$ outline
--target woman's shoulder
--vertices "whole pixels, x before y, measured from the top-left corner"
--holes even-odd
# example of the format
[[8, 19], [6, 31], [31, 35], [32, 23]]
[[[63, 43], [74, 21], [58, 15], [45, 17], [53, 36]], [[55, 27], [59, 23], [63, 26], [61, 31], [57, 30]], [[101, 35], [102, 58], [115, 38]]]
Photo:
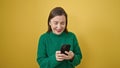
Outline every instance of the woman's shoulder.
[[75, 37], [76, 36], [75, 33], [72, 32], [68, 32], [68, 36], [71, 37]]
[[47, 31], [46, 33], [42, 33], [40, 36], [40, 38], [46, 38], [50, 35], [49, 34]]
[[68, 32], [68, 35], [72, 35], [75, 36], [75, 33], [72, 32]]

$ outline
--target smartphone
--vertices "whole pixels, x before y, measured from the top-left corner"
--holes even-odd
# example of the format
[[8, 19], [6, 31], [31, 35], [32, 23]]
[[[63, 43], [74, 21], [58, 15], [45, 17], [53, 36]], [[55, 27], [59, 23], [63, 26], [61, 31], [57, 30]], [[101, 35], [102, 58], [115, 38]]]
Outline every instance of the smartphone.
[[61, 49], [61, 53], [67, 55], [69, 55], [64, 52], [67, 51], [69, 52], [70, 48], [70, 45], [69, 44], [66, 44], [62, 45]]

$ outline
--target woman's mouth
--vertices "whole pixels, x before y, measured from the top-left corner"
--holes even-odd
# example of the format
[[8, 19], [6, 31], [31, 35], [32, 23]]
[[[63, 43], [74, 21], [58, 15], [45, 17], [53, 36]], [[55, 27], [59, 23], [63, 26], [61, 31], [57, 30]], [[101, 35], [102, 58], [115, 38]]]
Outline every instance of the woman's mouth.
[[61, 32], [63, 30], [56, 30], [57, 32]]

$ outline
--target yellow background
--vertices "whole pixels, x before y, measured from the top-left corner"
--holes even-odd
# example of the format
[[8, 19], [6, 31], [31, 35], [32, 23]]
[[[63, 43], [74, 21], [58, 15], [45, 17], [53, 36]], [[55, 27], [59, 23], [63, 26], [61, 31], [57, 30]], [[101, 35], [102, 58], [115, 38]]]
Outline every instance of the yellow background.
[[49, 13], [51, 9], [57, 6], [60, 6], [64, 8], [68, 14], [69, 23], [68, 24], [68, 29], [76, 34], [82, 51], [83, 57], [81, 64], [76, 67], [79, 68], [120, 68], [120, 0], [0, 0], [0, 68], [37, 68], [39, 67], [36, 61], [36, 57], [38, 42], [39, 36], [47, 30], [47, 18]]

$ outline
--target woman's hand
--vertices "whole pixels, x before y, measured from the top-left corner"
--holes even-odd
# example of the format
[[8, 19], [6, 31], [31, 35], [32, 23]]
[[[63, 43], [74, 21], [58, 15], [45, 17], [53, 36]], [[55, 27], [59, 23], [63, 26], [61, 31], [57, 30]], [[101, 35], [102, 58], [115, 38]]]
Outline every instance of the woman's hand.
[[67, 51], [64, 52], [69, 55], [64, 55], [64, 59], [67, 60], [72, 60], [74, 57], [74, 53], [71, 51], [67, 52]]
[[59, 61], [68, 60], [72, 60], [74, 57], [74, 53], [71, 51], [67, 52], [66, 50], [65, 53], [69, 55], [61, 54], [61, 51], [56, 51], [56, 60]]
[[61, 54], [61, 51], [56, 51], [56, 60], [59, 61], [63, 61], [64, 59], [64, 54]]

